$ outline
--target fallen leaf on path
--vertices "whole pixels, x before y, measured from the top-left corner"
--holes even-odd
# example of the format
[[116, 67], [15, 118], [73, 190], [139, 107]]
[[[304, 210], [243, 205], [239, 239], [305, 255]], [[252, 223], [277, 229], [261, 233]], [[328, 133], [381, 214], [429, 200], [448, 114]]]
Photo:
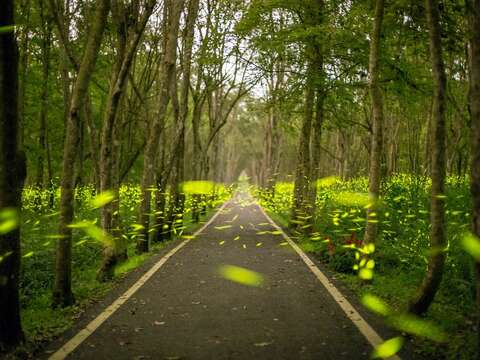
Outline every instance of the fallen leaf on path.
[[215, 226], [215, 229], [220, 230], [222, 230], [227, 229], [232, 227], [232, 225], [225, 225], [221, 226]]

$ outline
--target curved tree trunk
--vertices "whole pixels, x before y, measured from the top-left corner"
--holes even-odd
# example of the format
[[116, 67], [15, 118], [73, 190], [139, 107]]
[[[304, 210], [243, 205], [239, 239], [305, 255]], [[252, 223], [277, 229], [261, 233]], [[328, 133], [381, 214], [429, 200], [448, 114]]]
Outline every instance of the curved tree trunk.
[[373, 109], [373, 114], [370, 155], [369, 182], [369, 186], [370, 206], [367, 210], [367, 220], [364, 238], [365, 243], [375, 243], [377, 235], [377, 218], [376, 218], [378, 201], [380, 190], [382, 157], [383, 127], [384, 118], [383, 111], [383, 101], [382, 94], [379, 82], [379, 65], [380, 41], [384, 11], [384, 0], [377, 0], [375, 8], [375, 16], [370, 48], [369, 71], [369, 85]]
[[432, 156], [431, 171], [432, 184], [431, 195], [431, 231], [430, 238], [431, 254], [429, 259], [427, 273], [416, 296], [409, 306], [409, 311], [417, 315], [425, 313], [433, 300], [442, 279], [446, 254], [445, 213], [444, 207], [445, 201], [444, 183], [445, 177], [445, 122], [446, 76], [442, 53], [439, 5], [437, 0], [426, 0], [427, 20], [429, 30], [430, 50], [434, 81], [434, 110], [432, 120], [432, 147], [431, 152]]
[[71, 287], [71, 255], [72, 229], [68, 226], [73, 222], [74, 212], [74, 170], [79, 136], [80, 112], [83, 106], [91, 77], [93, 73], [98, 53], [101, 43], [110, 7], [110, 0], [100, 0], [97, 5], [94, 22], [87, 43], [76, 81], [73, 89], [67, 124], [63, 161], [63, 171], [61, 183], [59, 238], [57, 243], [55, 267], [55, 278], [53, 292], [53, 306], [67, 306], [73, 303], [74, 299]]
[[[18, 97], [18, 54], [13, 27], [10, 31], [0, 31], [0, 215], [6, 216], [10, 208], [11, 216], [20, 216], [21, 202], [21, 191], [25, 177], [25, 158], [18, 150], [18, 109], [17, 105]], [[20, 226], [5, 234], [0, 234], [0, 351], [14, 347], [24, 339], [21, 325], [18, 286], [20, 262]], [[2, 3], [2, 10], [0, 14], [0, 28], [14, 25], [14, 0], [7, 0]]]

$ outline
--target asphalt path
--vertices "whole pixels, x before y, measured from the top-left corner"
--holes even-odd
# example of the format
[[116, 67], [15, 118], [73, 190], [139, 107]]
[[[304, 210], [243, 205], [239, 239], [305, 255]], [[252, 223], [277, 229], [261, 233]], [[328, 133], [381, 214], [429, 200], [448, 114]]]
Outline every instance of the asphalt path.
[[[370, 358], [372, 346], [339, 304], [275, 227], [268, 220], [258, 205], [246, 195], [237, 194], [200, 233], [170, 256], [164, 257], [162, 266], [115, 310], [102, 313], [104, 317], [99, 326], [83, 329], [88, 336], [78, 336], [51, 358], [86, 359], [364, 359]], [[221, 271], [226, 265], [248, 269], [259, 282], [245, 285], [245, 274], [230, 277]]]

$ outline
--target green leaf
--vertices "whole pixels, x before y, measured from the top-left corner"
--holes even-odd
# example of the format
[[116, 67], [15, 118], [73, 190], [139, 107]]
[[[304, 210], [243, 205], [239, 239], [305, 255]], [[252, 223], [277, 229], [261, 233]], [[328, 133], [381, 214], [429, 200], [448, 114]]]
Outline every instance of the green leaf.
[[372, 354], [372, 358], [381, 358], [383, 359], [388, 358], [396, 354], [402, 347], [404, 342], [404, 338], [402, 337], [395, 337], [384, 342], [375, 348]]
[[390, 325], [401, 331], [411, 334], [430, 339], [437, 342], [441, 342], [445, 341], [446, 337], [445, 333], [438, 327], [434, 324], [426, 320], [420, 318], [416, 316], [409, 314], [401, 314], [390, 317], [387, 321]]
[[102, 243], [107, 246], [114, 247], [115, 245], [114, 238], [111, 236], [101, 228], [88, 221], [80, 221], [80, 222], [69, 225], [70, 228], [80, 229], [86, 233], [90, 237]]
[[210, 181], [185, 181], [181, 186], [183, 193], [188, 194], [209, 194], [213, 192], [214, 187], [214, 183]]
[[111, 202], [115, 199], [115, 194], [111, 191], [106, 191], [101, 193], [94, 198], [93, 198], [91, 202], [92, 208], [97, 209], [103, 207]]
[[388, 316], [391, 312], [391, 310], [388, 305], [383, 300], [376, 296], [371, 294], [365, 294], [361, 299], [362, 304], [368, 309], [373, 312], [379, 315], [384, 316]]
[[465, 251], [475, 258], [476, 261], [480, 261], [480, 240], [476, 236], [469, 232], [464, 235], [461, 241], [461, 244]]
[[232, 225], [224, 225], [222, 226], [215, 226], [215, 229], [220, 230], [224, 230], [232, 227]]
[[6, 208], [1, 210], [0, 211], [0, 235], [6, 234], [16, 229], [20, 224], [19, 213], [17, 209], [11, 208]]
[[371, 280], [373, 277], [373, 271], [370, 269], [365, 268], [361, 268], [358, 274], [359, 276], [362, 280]]
[[264, 281], [264, 279], [262, 275], [256, 272], [240, 267], [232, 265], [224, 265], [219, 268], [219, 272], [222, 277], [226, 279], [243, 285], [250, 286], [258, 287], [262, 285]]
[[4, 26], [0, 27], [0, 34], [12, 32], [15, 30], [16, 26], [14, 25], [7, 25], [9, 26]]

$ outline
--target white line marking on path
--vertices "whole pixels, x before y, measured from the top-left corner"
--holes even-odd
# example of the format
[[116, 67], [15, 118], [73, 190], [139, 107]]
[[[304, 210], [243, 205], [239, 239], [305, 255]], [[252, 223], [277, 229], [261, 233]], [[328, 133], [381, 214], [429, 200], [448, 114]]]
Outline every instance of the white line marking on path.
[[[280, 231], [283, 237], [302, 259], [309, 269], [313, 273], [334, 299], [347, 316], [371, 345], [375, 348], [384, 342], [384, 341], [381, 337], [355, 309], [352, 305], [314, 263], [300, 248], [269, 216], [261, 206], [257, 204], [263, 214], [276, 230]], [[388, 358], [391, 360], [400, 360], [399, 356], [395, 355]]]
[[[128, 300], [131, 296], [153, 276], [171, 257], [188, 243], [192, 239], [186, 239], [165, 255], [133, 285], [101, 313], [85, 327], [53, 354], [49, 358], [49, 360], [63, 360], [79, 346]], [[226, 201], [219, 209], [202, 227], [193, 234], [194, 237], [198, 236], [206, 228], [212, 223], [230, 201]]]

